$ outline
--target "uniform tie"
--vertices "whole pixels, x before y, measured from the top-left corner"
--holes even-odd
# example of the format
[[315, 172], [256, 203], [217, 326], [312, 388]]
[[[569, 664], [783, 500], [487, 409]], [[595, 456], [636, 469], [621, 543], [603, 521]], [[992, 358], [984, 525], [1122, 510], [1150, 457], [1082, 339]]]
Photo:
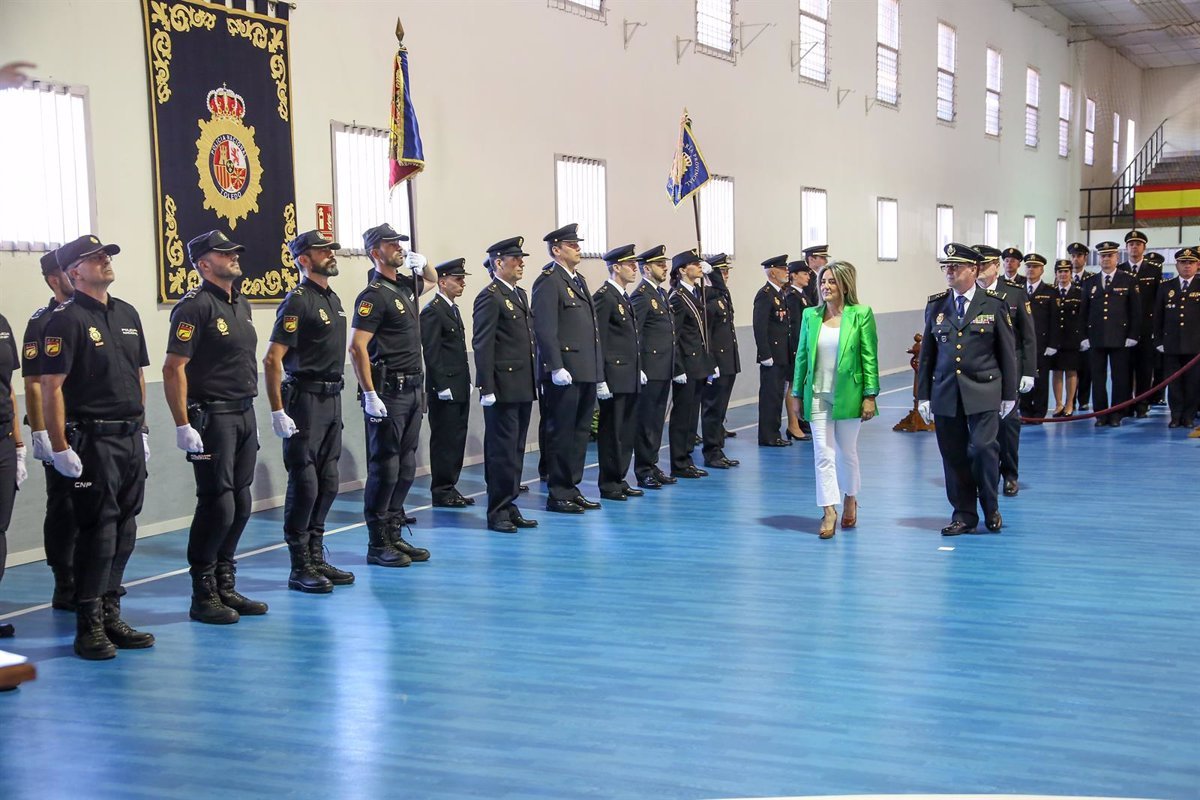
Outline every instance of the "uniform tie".
[[660, 285], [657, 289], [664, 304], [667, 305], [668, 301], [667, 294], [665, 290]]
[[961, 321], [965, 314], [965, 309], [966, 299], [965, 295], [958, 295], [955, 300], [956, 304], [956, 313], [959, 320]]
[[1112, 276], [1110, 273], [1105, 275], [1104, 288], [1106, 292], [1111, 288]]
[[453, 315], [455, 319], [461, 328], [463, 324], [459, 309], [456, 305], [451, 304]]
[[1059, 294], [1061, 299], [1065, 299], [1067, 292], [1066, 288], [1060, 287], [1059, 292]]
[[582, 294], [587, 295], [587, 290], [586, 285], [582, 276], [578, 272], [574, 276], [574, 280]]
[[1181, 283], [1181, 293], [1186, 293], [1188, 290], [1189, 281], [1183, 280]]

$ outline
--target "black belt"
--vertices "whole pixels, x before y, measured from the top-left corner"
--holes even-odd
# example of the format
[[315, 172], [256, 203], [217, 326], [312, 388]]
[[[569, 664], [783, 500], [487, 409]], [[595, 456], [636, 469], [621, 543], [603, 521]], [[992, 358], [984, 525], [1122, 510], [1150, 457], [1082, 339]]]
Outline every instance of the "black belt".
[[143, 423], [140, 419], [124, 420], [112, 420], [92, 419], [90, 420], [73, 420], [68, 424], [73, 424], [95, 436], [101, 437], [114, 436], [127, 436], [141, 431]]
[[303, 380], [296, 379], [291, 381], [297, 390], [327, 396], [331, 396], [340, 394], [344, 387], [344, 380], [340, 379], [333, 381]]
[[198, 404], [204, 412], [211, 414], [232, 413], [241, 413], [253, 407], [254, 399], [251, 397], [236, 400], [216, 401], [199, 401]]
[[410, 389], [416, 389], [420, 387], [423, 376], [423, 374], [419, 372], [408, 374], [396, 374], [388, 373], [377, 390], [382, 394], [391, 394], [403, 391], [407, 388]]

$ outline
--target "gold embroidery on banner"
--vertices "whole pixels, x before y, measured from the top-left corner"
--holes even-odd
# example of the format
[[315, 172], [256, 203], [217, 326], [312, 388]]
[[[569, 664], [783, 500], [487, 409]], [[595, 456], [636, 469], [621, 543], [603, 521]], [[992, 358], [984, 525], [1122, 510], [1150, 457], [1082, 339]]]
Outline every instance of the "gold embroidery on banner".
[[212, 30], [216, 23], [216, 15], [206, 10], [179, 3], [170, 6], [165, 0], [151, 0], [151, 24], [158, 27], [151, 36], [151, 60], [155, 89], [155, 98], [159, 104], [167, 102], [173, 93], [170, 87], [170, 67], [172, 55], [172, 45], [169, 33], [173, 30], [179, 32], [187, 32], [194, 27]]
[[[281, 257], [283, 268], [268, 271], [260, 278], [253, 279], [245, 278], [239, 290], [245, 295], [256, 300], [263, 300], [281, 296], [294, 289], [299, 284], [298, 273], [290, 254], [284, 245]], [[285, 239], [289, 241], [297, 236], [295, 205], [290, 203], [284, 209], [284, 226]]]
[[278, 28], [268, 29], [263, 23], [230, 17], [227, 21], [227, 28], [230, 35], [247, 38], [253, 46], [271, 53], [270, 72], [277, 85], [277, 95], [279, 102], [277, 110], [282, 120], [289, 121], [290, 114], [287, 87], [286, 61], [280, 53], [284, 46], [282, 31]]
[[164, 251], [171, 270], [168, 276], [168, 293], [172, 295], [181, 295], [200, 285], [200, 276], [184, 262], [184, 246], [179, 237], [176, 216], [177, 205], [171, 195], [165, 195], [164, 200]]

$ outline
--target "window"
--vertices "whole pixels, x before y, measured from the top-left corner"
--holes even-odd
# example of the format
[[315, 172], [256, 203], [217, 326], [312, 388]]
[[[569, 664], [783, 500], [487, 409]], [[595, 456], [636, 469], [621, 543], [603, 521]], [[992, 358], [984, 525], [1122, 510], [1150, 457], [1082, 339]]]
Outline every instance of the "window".
[[802, 212], [801, 244], [802, 248], [820, 244], [828, 244], [827, 209], [827, 195], [825, 190], [805, 187], [802, 191]]
[[696, 0], [696, 48], [698, 52], [704, 52], [733, 60], [733, 0]]
[[1124, 166], [1128, 167], [1133, 162], [1136, 155], [1136, 123], [1132, 118], [1126, 119], [1126, 160]]
[[800, 0], [800, 51], [799, 74], [801, 79], [825, 86], [828, 80], [828, 56], [827, 45], [829, 0]]
[[1067, 225], [1066, 220], [1061, 218], [1056, 220], [1056, 247], [1055, 254], [1051, 257], [1055, 259], [1066, 256], [1067, 238]]
[[1120, 148], [1120, 117], [1118, 113], [1113, 113], [1112, 118], [1112, 157], [1111, 161], [1113, 174], [1120, 173], [1120, 158], [1119, 154]]
[[1002, 56], [999, 51], [989, 47], [986, 52], [985, 128], [985, 135], [998, 137], [1000, 133], [1001, 114], [1000, 109], [1000, 100], [1002, 88]]
[[938, 205], [936, 209], [936, 238], [937, 238], [935, 255], [941, 255], [944, 251], [944, 247], [953, 240], [953, 207], [945, 205]]
[[1060, 84], [1058, 135], [1058, 155], [1065, 158], [1069, 156], [1070, 140], [1070, 124], [1072, 108], [1072, 88], [1066, 84]]
[[574, 222], [578, 223], [583, 257], [599, 257], [607, 251], [606, 192], [606, 165], [604, 161], [560, 155], [556, 157], [556, 225], [561, 226]]
[[734, 254], [734, 193], [733, 178], [714, 176], [698, 192], [698, 202], [700, 211], [702, 255], [707, 256], [719, 253]]
[[1040, 74], [1035, 68], [1027, 68], [1026, 90], [1025, 125], [1025, 146], [1033, 148], [1037, 148], [1039, 140], [1039, 104]]
[[1084, 144], [1084, 164], [1091, 167], [1094, 163], [1096, 111], [1095, 101], [1089, 98], [1085, 98], [1086, 102]]
[[389, 192], [388, 130], [355, 126], [335, 122], [331, 124], [334, 153], [335, 238], [342, 244], [353, 243], [343, 249], [363, 255], [362, 232], [385, 222], [390, 224], [399, 232], [412, 237], [411, 193], [412, 181], [406, 181], [403, 187]]
[[988, 245], [994, 247], [998, 247], [998, 213], [993, 211], [984, 211], [984, 237], [983, 242]]
[[877, 235], [878, 245], [877, 249], [878, 261], [893, 261], [898, 259], [898, 203], [895, 199], [885, 198], [877, 198]]
[[606, 15], [605, 0], [549, 0], [548, 6], [589, 19], [604, 21]]
[[878, 0], [877, 25], [877, 101], [894, 106], [899, 102], [900, 15], [899, 8], [899, 0]]
[[1027, 253], [1036, 251], [1036, 218], [1033, 216], [1024, 216], [1024, 229], [1023, 252]]
[[937, 84], [937, 119], [949, 122], [955, 120], [955, 83], [956, 61], [956, 32], [954, 28], [944, 23], [938, 22], [938, 61]]
[[87, 90], [38, 82], [34, 87], [0, 91], [0, 164], [5, 190], [0, 192], [0, 245], [7, 249], [49, 250], [94, 230], [94, 213], [88, 133]]

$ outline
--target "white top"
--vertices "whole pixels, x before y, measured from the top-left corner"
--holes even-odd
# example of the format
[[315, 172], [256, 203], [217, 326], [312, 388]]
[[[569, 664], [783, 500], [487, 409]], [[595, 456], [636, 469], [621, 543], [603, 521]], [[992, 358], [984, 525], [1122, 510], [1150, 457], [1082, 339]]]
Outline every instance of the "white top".
[[822, 324], [820, 326], [817, 345], [813, 389], [814, 394], [828, 394], [833, 392], [835, 387], [835, 375], [840, 337], [840, 327], [832, 327]]

